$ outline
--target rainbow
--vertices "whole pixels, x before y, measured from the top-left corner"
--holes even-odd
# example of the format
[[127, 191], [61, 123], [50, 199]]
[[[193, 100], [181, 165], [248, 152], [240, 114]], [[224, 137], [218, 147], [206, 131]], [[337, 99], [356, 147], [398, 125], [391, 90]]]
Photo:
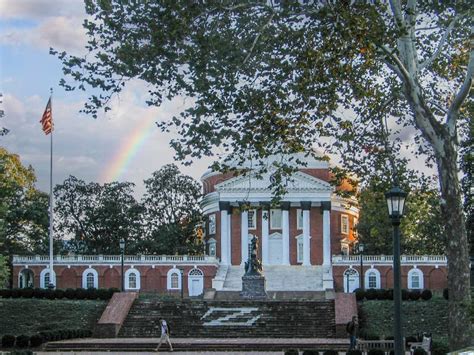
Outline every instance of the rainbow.
[[153, 127], [155, 126], [155, 119], [148, 119], [150, 118], [144, 120], [136, 126], [132, 133], [127, 135], [121, 142], [118, 149], [113, 158], [100, 175], [99, 181], [104, 183], [107, 182], [117, 181], [123, 174], [133, 158], [137, 154], [139, 150], [154, 131]]

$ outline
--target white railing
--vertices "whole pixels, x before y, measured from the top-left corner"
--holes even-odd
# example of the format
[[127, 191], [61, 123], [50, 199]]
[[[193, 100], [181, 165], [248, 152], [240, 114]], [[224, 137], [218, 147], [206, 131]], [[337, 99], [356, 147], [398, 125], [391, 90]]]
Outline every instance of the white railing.
[[[214, 257], [209, 256], [181, 255], [124, 255], [124, 263], [129, 264], [180, 264], [184, 263], [203, 264], [217, 264], [218, 260]], [[117, 264], [121, 263], [121, 255], [55, 255], [53, 261], [57, 264]], [[27, 264], [31, 265], [36, 264], [45, 264], [49, 263], [49, 256], [39, 255], [32, 256], [13, 256], [13, 264]]]
[[[445, 265], [447, 264], [447, 260], [446, 256], [440, 255], [402, 255], [400, 258], [401, 264], [430, 264]], [[393, 264], [393, 255], [363, 255], [363, 263], [370, 264]], [[332, 263], [335, 265], [346, 265], [360, 263], [360, 255], [334, 255], [332, 258]]]

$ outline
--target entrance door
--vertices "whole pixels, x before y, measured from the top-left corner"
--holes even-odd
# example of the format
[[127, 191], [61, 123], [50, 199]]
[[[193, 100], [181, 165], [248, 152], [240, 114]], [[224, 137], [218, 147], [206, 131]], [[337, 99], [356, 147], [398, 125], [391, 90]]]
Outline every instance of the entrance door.
[[188, 288], [189, 296], [198, 296], [202, 294], [203, 292], [203, 283], [204, 283], [202, 270], [197, 269], [193, 269], [189, 272], [188, 277]]
[[353, 292], [355, 289], [359, 288], [359, 274], [356, 269], [349, 268], [351, 269], [347, 269], [344, 273], [344, 292], [349, 293]]
[[272, 265], [278, 265], [282, 264], [282, 235], [279, 233], [274, 233], [269, 236], [269, 254], [268, 252], [269, 258], [269, 264]]

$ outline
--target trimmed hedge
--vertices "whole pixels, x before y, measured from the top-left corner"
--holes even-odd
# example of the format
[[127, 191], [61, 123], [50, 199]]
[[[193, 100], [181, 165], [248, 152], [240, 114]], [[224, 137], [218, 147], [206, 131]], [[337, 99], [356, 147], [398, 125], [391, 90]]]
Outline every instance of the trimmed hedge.
[[370, 349], [367, 354], [368, 355], [385, 355], [385, 351], [381, 349]]
[[29, 346], [30, 338], [28, 335], [19, 335], [16, 339], [16, 346], [20, 348], [25, 348]]
[[65, 290], [59, 289], [26, 288], [22, 289], [0, 289], [0, 298], [31, 298], [44, 299], [44, 298], [52, 300], [65, 298], [70, 299], [78, 299], [80, 300], [85, 299], [96, 300], [94, 299], [106, 300], [110, 299], [115, 292], [119, 292], [119, 290], [115, 288], [103, 289], [84, 289], [80, 288], [74, 289], [69, 288]]
[[31, 335], [30, 342], [32, 347], [39, 347], [43, 342], [43, 337], [41, 335], [37, 334], [36, 334], [32, 336]]
[[317, 350], [304, 350], [303, 353], [303, 355], [319, 355], [319, 351]]
[[338, 351], [334, 350], [328, 350], [324, 351], [323, 355], [338, 355]]
[[1, 341], [2, 347], [6, 348], [10, 348], [14, 346], [16, 338], [14, 335], [5, 334], [2, 338]]
[[348, 355], [363, 355], [362, 351], [360, 350], [350, 350], [345, 353]]
[[299, 353], [297, 349], [290, 349], [288, 350], [287, 350], [283, 353], [286, 355], [298, 355]]
[[[369, 301], [372, 300], [393, 300], [393, 289], [370, 289], [364, 290], [360, 288], [354, 290], [357, 301], [361, 301], [365, 299]], [[422, 290], [410, 290], [402, 289], [402, 300], [409, 300], [416, 301], [421, 299], [426, 301], [432, 299], [432, 291], [428, 289]]]

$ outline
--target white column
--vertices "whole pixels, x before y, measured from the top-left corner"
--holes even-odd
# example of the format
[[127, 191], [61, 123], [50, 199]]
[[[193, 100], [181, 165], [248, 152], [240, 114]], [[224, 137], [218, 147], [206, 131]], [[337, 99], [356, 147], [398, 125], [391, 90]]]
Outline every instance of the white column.
[[248, 261], [248, 211], [244, 209], [241, 213], [241, 264], [244, 265], [244, 263]]
[[228, 213], [227, 209], [222, 209], [221, 212], [220, 220], [221, 224], [220, 239], [221, 245], [220, 251], [221, 249], [221, 263], [225, 265], [229, 265], [228, 252], [228, 231], [229, 233], [228, 226]]
[[285, 265], [290, 265], [289, 256], [289, 203], [283, 203], [282, 206], [282, 264]]
[[232, 214], [231, 209], [229, 209], [228, 214], [228, 233], [227, 252], [229, 264], [230, 266], [232, 263], [232, 226], [231, 228], [232, 222]]
[[323, 214], [323, 265], [327, 266], [331, 266], [331, 249], [330, 228], [330, 210], [331, 206], [330, 202], [322, 202]]
[[261, 222], [262, 228], [262, 264], [264, 265], [268, 265], [269, 253], [269, 212], [268, 210], [262, 210], [262, 224]]
[[310, 210], [304, 209], [303, 212], [303, 266], [307, 266], [311, 265], [310, 258]]

